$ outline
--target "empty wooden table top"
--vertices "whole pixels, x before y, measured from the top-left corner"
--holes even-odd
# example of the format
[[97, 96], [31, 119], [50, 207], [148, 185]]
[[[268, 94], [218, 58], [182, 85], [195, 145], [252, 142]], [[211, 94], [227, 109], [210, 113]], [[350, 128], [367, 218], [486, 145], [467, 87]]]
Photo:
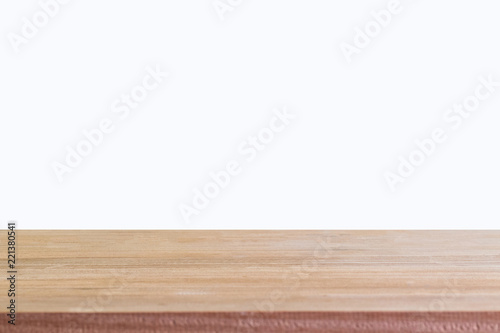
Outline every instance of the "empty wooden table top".
[[[500, 311], [500, 231], [96, 231], [55, 231], [21, 230], [17, 232], [18, 313], [46, 314], [103, 313], [177, 313], [283, 313], [382, 313], [464, 312], [487, 313]], [[7, 293], [1, 292], [1, 304], [8, 304]], [[2, 280], [3, 291], [8, 289], [8, 281]]]
[[[500, 232], [496, 231], [82, 231], [36, 231], [20, 230], [17, 237], [19, 305], [24, 312], [83, 312], [232, 311], [494, 311], [500, 311]], [[4, 305], [7, 294], [2, 292], [0, 298]], [[7, 281], [3, 280], [3, 290], [7, 290]]]

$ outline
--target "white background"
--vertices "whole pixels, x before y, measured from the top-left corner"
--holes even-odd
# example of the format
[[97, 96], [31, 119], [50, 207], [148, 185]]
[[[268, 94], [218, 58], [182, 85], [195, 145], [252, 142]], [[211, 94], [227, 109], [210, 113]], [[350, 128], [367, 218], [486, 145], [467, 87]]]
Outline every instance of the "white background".
[[[447, 125], [441, 120], [445, 110], [474, 92], [479, 76], [493, 74], [500, 82], [500, 2], [493, 0], [402, 1], [403, 11], [348, 64], [340, 49], [340, 42], [353, 43], [355, 26], [362, 27], [371, 20], [370, 11], [386, 8], [388, 1], [310, 0], [245, 0], [221, 20], [210, 0], [170, 1], [148, 0], [74, 0], [60, 8], [60, 12], [16, 53], [6, 35], [21, 32], [23, 17], [31, 18], [41, 8], [37, 0], [0, 1], [0, 213], [0, 223], [17, 220], [21, 229], [356, 229], [425, 229], [498, 228], [499, 217], [500, 181], [499, 137], [500, 88], [456, 131], [449, 130], [449, 139], [393, 193], [384, 180], [384, 172], [396, 170], [399, 156], [407, 156], [415, 147], [414, 140], [428, 137], [433, 128]], [[75, 147], [85, 129], [96, 128], [100, 119], [112, 117], [111, 103], [142, 81], [147, 66], [157, 64], [171, 76], [102, 142], [61, 184], [50, 166], [55, 161], [64, 161], [67, 145]], [[232, 159], [243, 161], [237, 150], [239, 144], [268, 124], [273, 108], [285, 105], [297, 116], [253, 162], [242, 165], [244, 170], [187, 225], [180, 216], [179, 205], [192, 203], [193, 189], [209, 182], [209, 172], [220, 170]]]

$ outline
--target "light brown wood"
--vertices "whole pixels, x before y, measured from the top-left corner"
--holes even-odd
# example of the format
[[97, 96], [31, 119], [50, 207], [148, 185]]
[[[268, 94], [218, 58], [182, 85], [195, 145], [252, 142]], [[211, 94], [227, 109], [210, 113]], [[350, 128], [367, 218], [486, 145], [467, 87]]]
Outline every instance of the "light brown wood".
[[[21, 230], [17, 232], [18, 312], [198, 312], [259, 311], [339, 311], [343, 312], [382, 311], [500, 311], [500, 231], [45, 231]], [[2, 278], [0, 304], [6, 304], [7, 282]], [[2, 238], [2, 248], [6, 249], [5, 234]]]

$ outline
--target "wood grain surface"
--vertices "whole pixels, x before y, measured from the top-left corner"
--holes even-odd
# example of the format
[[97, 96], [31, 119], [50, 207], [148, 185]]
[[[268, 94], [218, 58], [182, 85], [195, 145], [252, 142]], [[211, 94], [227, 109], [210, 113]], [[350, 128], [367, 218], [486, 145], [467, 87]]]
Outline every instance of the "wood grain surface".
[[[500, 311], [500, 231], [49, 231], [21, 230], [17, 232], [18, 313], [29, 313], [220, 312], [474, 312]], [[7, 304], [7, 281], [2, 278], [0, 304]], [[2, 236], [2, 248], [6, 248], [6, 236]]]
[[[27, 313], [19, 315], [19, 323], [13, 331], [20, 333], [158, 333], [194, 332], [225, 333], [261, 332], [265, 333], [284, 332], [299, 332], [318, 333], [322, 332], [339, 333], [453, 333], [491, 333], [500, 331], [500, 313], [469, 312], [465, 313], [446, 312], [416, 313], [381, 313], [373, 312], [365, 313], [339, 312], [335, 313], [325, 312], [285, 312], [261, 313], [250, 312], [198, 313], [91, 313]], [[0, 324], [0, 332], [8, 332], [4, 325]]]

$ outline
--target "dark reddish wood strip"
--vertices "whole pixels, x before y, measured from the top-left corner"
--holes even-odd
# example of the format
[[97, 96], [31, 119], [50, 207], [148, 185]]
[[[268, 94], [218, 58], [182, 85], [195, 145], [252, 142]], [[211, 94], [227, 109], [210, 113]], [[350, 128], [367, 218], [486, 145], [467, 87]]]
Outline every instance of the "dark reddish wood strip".
[[372, 313], [312, 312], [278, 312], [268, 313], [246, 312], [226, 312], [222, 313], [22, 313], [18, 314], [16, 327], [7, 324], [5, 318], [0, 325], [0, 332], [45, 333], [115, 333], [195, 332], [325, 332], [340, 333], [397, 333], [476, 332], [481, 333], [500, 332], [500, 312], [484, 312], [396, 313], [378, 312]]

